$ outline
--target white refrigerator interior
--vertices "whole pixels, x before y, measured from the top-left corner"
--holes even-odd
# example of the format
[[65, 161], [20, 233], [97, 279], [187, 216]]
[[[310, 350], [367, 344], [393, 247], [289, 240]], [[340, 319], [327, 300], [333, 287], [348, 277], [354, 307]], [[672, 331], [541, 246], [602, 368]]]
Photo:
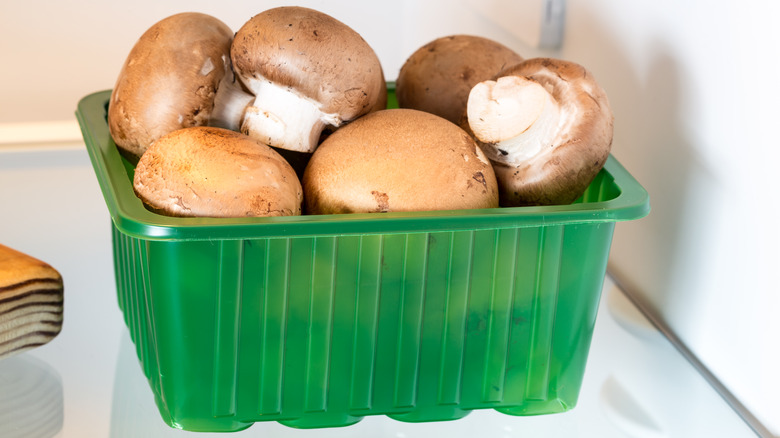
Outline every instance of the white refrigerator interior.
[[[607, 91], [616, 117], [613, 153], [650, 193], [652, 211], [646, 219], [616, 225], [609, 270], [637, 302], [671, 331], [738, 404], [762, 436], [780, 436], [780, 350], [776, 347], [780, 329], [780, 298], [775, 277], [779, 262], [780, 234], [773, 228], [780, 209], [772, 194], [778, 161], [776, 103], [780, 96], [780, 61], [776, 55], [780, 32], [775, 22], [780, 13], [780, 3], [770, 0], [748, 0], [744, 2], [567, 0], [561, 1], [442, 0], [381, 2], [334, 1], [262, 2], [152, 1], [119, 2], [31, 0], [4, 4], [0, 16], [0, 49], [7, 68], [0, 69], [0, 242], [49, 258], [66, 271], [66, 325], [58, 340], [24, 357], [48, 362], [65, 396], [62, 436], [80, 436], [87, 418], [100, 433], [115, 433], [109, 393], [123, 388], [124, 378], [140, 380], [125, 363], [122, 320], [115, 306], [108, 220], [73, 114], [80, 97], [112, 87], [127, 53], [143, 31], [163, 17], [187, 10], [211, 13], [236, 30], [250, 17], [263, 9], [289, 4], [312, 7], [335, 16], [357, 30], [377, 51], [388, 79], [392, 81], [406, 58], [422, 44], [441, 36], [462, 33], [493, 38], [528, 57], [551, 55], [586, 65]], [[601, 377], [583, 387], [584, 408], [562, 416], [574, 429], [586, 422], [610, 419], [642, 430], [614, 436], [682, 436], [668, 418], [709, 419], [713, 425], [732, 416], [719, 402], [701, 403], [698, 395], [709, 392], [665, 342], [652, 329], [645, 338], [623, 329], [602, 306], [588, 372]], [[442, 426], [456, 435], [483, 424], [470, 418]], [[130, 407], [147, 413], [150, 401], [131, 391]], [[431, 429], [401, 425], [396, 437], [409, 436]], [[535, 427], [551, 420], [540, 418], [512, 424]], [[613, 361], [620, 371], [602, 371], [599, 361]], [[358, 428], [385, 427], [381, 420], [368, 420]], [[606, 288], [604, 306], [612, 302], [610, 287]], [[588, 402], [600, 413], [588, 418]], [[544, 13], [537, 19], [522, 14]]]

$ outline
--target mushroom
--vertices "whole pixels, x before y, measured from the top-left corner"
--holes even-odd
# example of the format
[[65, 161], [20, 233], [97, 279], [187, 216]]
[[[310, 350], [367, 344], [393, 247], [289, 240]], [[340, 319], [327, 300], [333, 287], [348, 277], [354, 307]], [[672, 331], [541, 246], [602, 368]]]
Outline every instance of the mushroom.
[[237, 217], [288, 216], [301, 214], [303, 192], [300, 182], [291, 166], [273, 149], [241, 133], [221, 128], [204, 126], [185, 128], [174, 131], [162, 137], [150, 145], [137, 164], [133, 182], [135, 193], [150, 210], [164, 215], [188, 217]]
[[243, 85], [238, 79], [230, 66], [230, 68], [226, 73], [219, 85], [214, 100], [214, 106], [208, 122], [207, 126], [219, 127], [235, 131], [239, 131], [246, 109], [251, 103], [254, 97]]
[[507, 47], [495, 41], [482, 37], [470, 35], [453, 35], [436, 39], [417, 49], [406, 61], [401, 68], [396, 83], [396, 95], [400, 107], [422, 110], [441, 116], [454, 123], [459, 124], [466, 110], [466, 105], [470, 89], [479, 82], [493, 78], [500, 71], [523, 60], [521, 56]]
[[613, 133], [613, 116], [606, 93], [590, 73], [582, 66], [573, 62], [547, 58], [533, 58], [504, 70], [493, 79], [479, 83], [470, 92], [467, 111], [468, 121], [467, 127], [494, 164], [494, 169], [501, 188], [501, 204], [505, 206], [567, 204], [574, 201], [582, 194], [604, 165], [610, 153]]
[[231, 49], [232, 62], [236, 73], [245, 86], [256, 98], [247, 108], [241, 127], [242, 132], [274, 147], [302, 152], [312, 152], [317, 146], [324, 126], [337, 127], [377, 108], [387, 96], [382, 68], [376, 53], [359, 34], [345, 24], [322, 12], [302, 7], [277, 7], [257, 14], [242, 26], [236, 34]]
[[151, 143], [163, 135], [180, 128], [207, 125], [212, 114], [219, 88], [231, 74], [229, 52], [233, 34], [232, 30], [217, 18], [201, 13], [188, 12], [170, 16], [154, 24], [139, 38], [126, 58], [111, 94], [108, 110], [108, 123], [111, 135], [119, 149], [126, 155], [137, 160]]
[[436, 115], [412, 109], [387, 109], [368, 114], [337, 130], [325, 140], [312, 155], [303, 177], [304, 196], [307, 214], [319, 214], [446, 210], [488, 208], [498, 207], [498, 190], [494, 172], [488, 159], [470, 136], [456, 125]]

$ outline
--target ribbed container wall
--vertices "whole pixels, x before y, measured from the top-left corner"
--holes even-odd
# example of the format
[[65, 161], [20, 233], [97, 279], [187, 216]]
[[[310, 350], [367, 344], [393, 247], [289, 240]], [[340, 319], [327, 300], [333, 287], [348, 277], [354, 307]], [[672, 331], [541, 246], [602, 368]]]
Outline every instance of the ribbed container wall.
[[234, 240], [170, 241], [137, 239], [113, 230], [119, 302], [145, 373], [152, 384], [162, 416], [169, 424], [189, 430], [237, 430], [262, 420], [275, 420], [296, 427], [340, 426], [354, 423], [364, 416], [382, 414], [404, 421], [448, 420], [461, 417], [473, 409], [494, 408], [514, 416], [566, 411], [577, 403], [615, 222], [500, 229]]
[[[615, 223], [644, 217], [650, 210], [648, 193], [612, 155], [579, 200], [570, 205], [452, 211], [255, 218], [185, 218], [161, 216], [147, 210], [132, 189], [134, 165], [119, 153], [107, 126], [108, 89], [83, 97], [76, 113], [112, 222], [115, 271], [119, 304], [161, 416], [171, 426], [191, 431], [217, 432], [242, 430], [257, 421], [278, 421], [289, 426], [307, 428], [349, 425], [368, 415], [387, 415], [402, 421], [453, 420], [473, 410], [492, 408], [511, 415], [551, 414], [574, 408], [581, 386]], [[388, 102], [395, 102], [394, 87], [388, 83]]]

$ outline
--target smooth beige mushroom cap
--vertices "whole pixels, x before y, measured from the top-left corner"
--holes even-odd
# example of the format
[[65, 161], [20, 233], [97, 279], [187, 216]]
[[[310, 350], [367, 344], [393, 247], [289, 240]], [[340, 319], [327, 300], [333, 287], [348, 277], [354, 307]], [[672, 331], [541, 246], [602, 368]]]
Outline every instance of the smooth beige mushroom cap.
[[314, 153], [304, 173], [303, 181], [307, 214], [315, 214], [472, 209], [498, 207], [497, 184], [493, 170], [487, 158], [467, 133], [447, 120], [429, 113], [408, 109], [390, 109], [374, 112], [362, 117], [339, 129], [326, 139]]
[[241, 131], [271, 146], [303, 152], [311, 152], [316, 148], [324, 126], [337, 127], [377, 108], [388, 97], [381, 65], [376, 53], [361, 36], [347, 25], [324, 13], [303, 7], [279, 7], [264, 11], [251, 18], [236, 34], [231, 50], [232, 61], [236, 73], [247, 89], [257, 97], [248, 108], [241, 127]]
[[613, 114], [605, 91], [583, 66], [569, 61], [546, 58], [537, 58], [527, 60], [500, 73], [494, 80], [481, 83], [472, 90], [468, 104], [468, 128], [492, 161], [501, 189], [501, 206], [569, 204], [582, 194], [604, 165], [611, 150], [613, 131]]
[[441, 116], [458, 125], [465, 113], [468, 96], [473, 86], [482, 81], [493, 78], [500, 71], [523, 60], [521, 56], [507, 47], [493, 40], [473, 35], [454, 35], [436, 39], [422, 46], [409, 57], [401, 68], [396, 83], [396, 94], [400, 108], [417, 109]]
[[208, 125], [219, 86], [225, 76], [230, 74], [229, 50], [233, 35], [232, 30], [220, 20], [205, 14], [188, 12], [170, 16], [154, 24], [138, 40], [127, 57], [112, 91], [108, 111], [108, 125], [113, 139], [123, 153], [137, 159], [153, 141], [174, 130], [186, 127]]
[[137, 195], [150, 210], [169, 216], [229, 217], [289, 216], [301, 214], [303, 192], [300, 182], [291, 166], [273, 149], [241, 133], [216, 127], [193, 127], [175, 131], [162, 137], [152, 144], [141, 158], [135, 170], [134, 189]]

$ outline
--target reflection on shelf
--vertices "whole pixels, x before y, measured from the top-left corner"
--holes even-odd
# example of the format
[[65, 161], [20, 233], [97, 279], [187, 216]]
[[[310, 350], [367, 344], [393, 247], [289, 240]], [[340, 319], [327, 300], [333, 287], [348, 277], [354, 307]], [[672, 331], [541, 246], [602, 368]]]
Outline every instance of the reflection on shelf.
[[[596, 325], [584, 382], [577, 407], [570, 411], [558, 414], [521, 417], [506, 415], [490, 409], [476, 410], [459, 420], [425, 423], [405, 423], [380, 415], [366, 417], [354, 425], [339, 428], [311, 429], [295, 429], [273, 421], [257, 422], [246, 430], [223, 434], [208, 434], [209, 438], [220, 436], [235, 438], [267, 438], [272, 437], [295, 438], [429, 438], [435, 436], [445, 436], [449, 438], [486, 437], [513, 438], [559, 436], [585, 438], [645, 438], [707, 436], [750, 437], [756, 436], [747, 425], [659, 331], [638, 311], [618, 288], [607, 277]], [[202, 438], [205, 434], [175, 429], [165, 424], [155, 405], [154, 395], [144, 375], [128, 331], [122, 330], [114, 383], [110, 432], [112, 438]]]
[[46, 363], [26, 353], [23, 353], [0, 360], [0, 438], [52, 438], [62, 429], [64, 415], [63, 388], [61, 378], [57, 371]]
[[[551, 430], [574, 433], [578, 428], [579, 421], [569, 413], [529, 417], [514, 417], [490, 409], [474, 410], [464, 418], [450, 421], [422, 423], [410, 423], [398, 421], [382, 415], [368, 416], [352, 426], [316, 429], [295, 429], [274, 421], [258, 422], [246, 430], [222, 434], [207, 434], [211, 436], [224, 436], [232, 438], [266, 438], [273, 437], [296, 438], [348, 438], [352, 437], [399, 438], [428, 438], [432, 436], [447, 436], [451, 438], [462, 438], [478, 436], [510, 438], [542, 435]], [[189, 432], [173, 428], [165, 424], [155, 405], [153, 393], [144, 375], [128, 332], [124, 331], [121, 337], [114, 384], [110, 432], [110, 438], [164, 438], [203, 437], [203, 433]]]

